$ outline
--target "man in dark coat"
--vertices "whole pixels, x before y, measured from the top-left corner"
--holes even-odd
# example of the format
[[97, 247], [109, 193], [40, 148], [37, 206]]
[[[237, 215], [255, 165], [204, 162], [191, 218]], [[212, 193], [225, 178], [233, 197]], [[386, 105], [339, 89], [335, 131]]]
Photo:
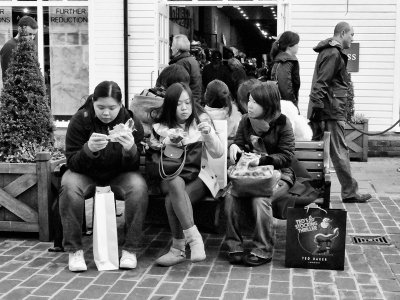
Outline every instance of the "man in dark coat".
[[190, 83], [189, 85], [192, 92], [192, 97], [196, 103], [200, 104], [201, 100], [202, 88], [202, 80], [200, 68], [198, 61], [190, 54], [190, 43], [188, 39], [185, 35], [175, 35], [171, 47], [172, 55], [173, 57], [169, 63], [170, 65], [175, 63], [182, 66], [186, 69], [190, 76]]
[[330, 155], [341, 186], [341, 194], [344, 203], [363, 203], [370, 199], [372, 195], [366, 194], [359, 194], [357, 181], [352, 177], [348, 149], [345, 139], [344, 132], [344, 126], [346, 118], [346, 105], [348, 94], [347, 56], [342, 49], [348, 49], [353, 41], [354, 32], [352, 27], [347, 22], [339, 22], [335, 28], [333, 37], [320, 42], [314, 49], [318, 54], [313, 77], [308, 110], [308, 117], [311, 123], [313, 131], [313, 140], [321, 140], [325, 130], [331, 132]]

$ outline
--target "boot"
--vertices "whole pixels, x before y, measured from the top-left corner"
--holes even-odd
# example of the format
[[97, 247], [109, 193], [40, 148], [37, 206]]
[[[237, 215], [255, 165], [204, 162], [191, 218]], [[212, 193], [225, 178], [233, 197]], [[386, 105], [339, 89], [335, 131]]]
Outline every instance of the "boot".
[[172, 246], [171, 247], [168, 253], [167, 253], [160, 257], [156, 260], [156, 264], [167, 267], [175, 265], [182, 262], [186, 260], [185, 251], [185, 239], [177, 239], [173, 238]]
[[193, 262], [197, 262], [202, 261], [206, 259], [206, 256], [204, 248], [204, 244], [201, 236], [196, 226], [196, 225], [193, 226], [185, 230], [183, 230], [187, 245], [188, 244], [189, 244], [191, 251], [191, 255], [190, 260]]

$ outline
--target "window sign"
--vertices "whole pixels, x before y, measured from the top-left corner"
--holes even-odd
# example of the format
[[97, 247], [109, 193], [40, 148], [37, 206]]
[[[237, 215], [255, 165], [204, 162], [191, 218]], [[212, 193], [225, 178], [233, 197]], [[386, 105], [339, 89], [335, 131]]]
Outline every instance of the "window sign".
[[[13, 37], [12, 18], [12, 11], [11, 7], [0, 7], [0, 48], [8, 41]], [[2, 72], [0, 72], [0, 87], [1, 89], [3, 84], [2, 77]]]
[[50, 86], [52, 113], [57, 117], [73, 115], [83, 103], [82, 97], [89, 94], [89, 58], [88, 35], [88, 11], [87, 7], [49, 7], [48, 21], [49, 43], [49, 69], [48, 67]]
[[343, 52], [346, 54], [347, 54], [348, 59], [347, 68], [348, 72], [358, 72], [359, 70], [359, 43], [352, 43], [349, 49], [345, 49]]

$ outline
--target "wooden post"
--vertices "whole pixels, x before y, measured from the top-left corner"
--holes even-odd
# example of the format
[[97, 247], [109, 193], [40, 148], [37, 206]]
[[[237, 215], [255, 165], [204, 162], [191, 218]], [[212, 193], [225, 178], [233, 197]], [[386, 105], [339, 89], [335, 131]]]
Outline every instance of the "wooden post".
[[36, 162], [38, 185], [38, 204], [39, 226], [39, 241], [50, 241], [50, 212], [51, 206], [50, 202], [51, 194], [51, 181], [50, 152], [41, 152], [36, 154]]

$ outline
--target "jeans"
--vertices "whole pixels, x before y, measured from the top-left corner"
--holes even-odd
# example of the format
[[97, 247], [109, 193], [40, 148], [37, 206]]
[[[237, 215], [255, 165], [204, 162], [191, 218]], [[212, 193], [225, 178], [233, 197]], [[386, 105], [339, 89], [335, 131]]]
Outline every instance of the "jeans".
[[280, 180], [278, 188], [276, 189], [271, 197], [237, 198], [228, 193], [225, 198], [226, 232], [226, 236], [225, 241], [228, 247], [228, 252], [244, 252], [243, 239], [241, 233], [241, 224], [240, 220], [242, 215], [241, 213], [247, 205], [251, 205], [254, 219], [254, 230], [251, 253], [262, 258], [268, 258], [272, 257], [274, 244], [275, 244], [275, 236], [274, 223], [271, 202], [289, 191], [289, 185], [284, 181]]
[[355, 197], [358, 195], [358, 185], [356, 180], [352, 176], [348, 148], [345, 140], [344, 127], [344, 121], [330, 120], [325, 120], [325, 131], [329, 131], [331, 133], [330, 148], [330, 156], [339, 181], [341, 185], [341, 193], [342, 199], [346, 198]]
[[[63, 244], [66, 251], [73, 252], [83, 249], [82, 242], [82, 225], [84, 214], [85, 199], [89, 198], [94, 196], [97, 183], [89, 176], [67, 170], [62, 177], [59, 201], [60, 214], [63, 228]], [[116, 199], [125, 201], [125, 240], [122, 248], [127, 251], [134, 253], [140, 250], [140, 241], [142, 234], [142, 228], [147, 209], [148, 201], [148, 195], [146, 182], [140, 174], [133, 172], [127, 172], [119, 175], [111, 180], [107, 183], [111, 188], [115, 195]]]
[[178, 239], [184, 239], [183, 229], [188, 229], [194, 225], [193, 213], [193, 209], [192, 205], [206, 196], [208, 191], [207, 187], [200, 178], [198, 178], [186, 184], [182, 178], [179, 176], [171, 180], [164, 180], [161, 185], [162, 191], [166, 194], [165, 203], [168, 220], [173, 238]]

